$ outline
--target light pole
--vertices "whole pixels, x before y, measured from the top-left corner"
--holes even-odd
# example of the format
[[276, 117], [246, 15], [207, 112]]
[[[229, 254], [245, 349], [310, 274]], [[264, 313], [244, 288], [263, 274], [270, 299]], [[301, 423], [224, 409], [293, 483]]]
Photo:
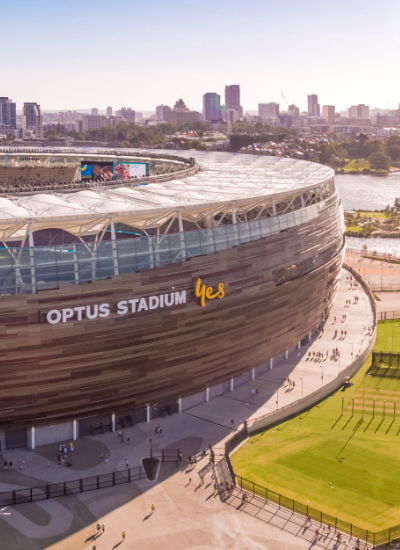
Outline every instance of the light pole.
[[303, 378], [300, 378], [300, 379], [302, 382], [302, 398], [303, 396]]
[[364, 420], [364, 412], [365, 394], [365, 378], [368, 376], [372, 376], [368, 373], [366, 373], [363, 378], [363, 405], [362, 420]]

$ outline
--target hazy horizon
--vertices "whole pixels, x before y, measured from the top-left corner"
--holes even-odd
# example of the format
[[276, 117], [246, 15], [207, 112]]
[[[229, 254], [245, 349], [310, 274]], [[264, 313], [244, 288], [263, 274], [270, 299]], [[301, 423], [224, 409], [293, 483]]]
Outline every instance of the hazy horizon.
[[381, 0], [378, 11], [373, 0], [334, 1], [323, 5], [315, 0], [288, 0], [283, 4], [265, 0], [254, 0], [247, 11], [239, 0], [207, 0], [194, 2], [149, 0], [146, 4], [116, 0], [111, 7], [103, 1], [88, 0], [83, 4], [73, 0], [64, 4], [54, 4], [47, 0], [35, 1], [17, 0], [2, 6], [3, 26], [0, 41], [3, 51], [1, 95], [12, 98], [20, 111], [23, 101], [36, 101], [46, 110], [80, 110], [73, 105], [84, 104], [104, 110], [109, 104], [116, 110], [124, 106], [140, 111], [153, 111], [158, 104], [173, 105], [181, 96], [190, 109], [201, 109], [203, 93], [218, 92], [224, 102], [224, 85], [241, 84], [241, 103], [246, 110], [257, 110], [257, 104], [272, 101], [279, 102], [283, 111], [287, 107], [281, 92], [302, 110], [306, 110], [308, 94], [317, 93], [321, 104], [334, 104], [338, 112], [358, 103], [398, 108], [400, 77], [396, 71], [399, 40], [397, 29], [400, 18], [400, 0]]

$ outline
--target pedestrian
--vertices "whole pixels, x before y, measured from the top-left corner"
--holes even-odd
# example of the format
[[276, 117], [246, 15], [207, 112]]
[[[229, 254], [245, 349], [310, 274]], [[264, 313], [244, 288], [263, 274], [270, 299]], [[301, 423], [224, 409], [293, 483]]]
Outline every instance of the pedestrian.
[[127, 458], [126, 457], [125, 462], [126, 468], [129, 468], [129, 462]]
[[100, 460], [103, 461], [103, 452], [101, 452], [100, 455]]
[[189, 480], [188, 484], [191, 484], [191, 478], [189, 478]]
[[360, 541], [359, 537], [356, 541], [356, 549], [359, 550], [360, 548]]
[[13, 469], [13, 463], [11, 460], [9, 463], [9, 468], [10, 470]]
[[101, 527], [99, 523], [97, 523], [96, 528], [97, 533], [99, 533], [101, 529]]
[[306, 524], [311, 524], [311, 517], [309, 514], [306, 519]]
[[159, 429], [159, 434], [162, 435], [163, 433], [162, 428]]
[[151, 506], [151, 513], [153, 514], [155, 511], [155, 506], [153, 503]]
[[329, 523], [327, 528], [328, 532], [328, 534], [330, 534], [331, 528], [331, 524]]
[[293, 390], [295, 386], [295, 382], [293, 380], [293, 386], [292, 384], [293, 388]]
[[122, 535], [123, 540], [125, 540], [126, 534], [123, 530]]
[[336, 315], [334, 318], [334, 324], [336, 321]]
[[127, 439], [127, 443], [131, 442], [130, 441], [130, 436], [128, 436]]
[[254, 389], [252, 389], [252, 396], [253, 398], [255, 391], [254, 393]]
[[314, 538], [317, 540], [319, 538], [320, 532], [319, 534], [319, 529], [317, 528], [315, 533]]
[[108, 455], [107, 453], [105, 456], [105, 463], [108, 463], [109, 462]]
[[345, 337], [347, 336], [347, 332], [345, 329], [344, 333]]
[[183, 453], [179, 452], [179, 461], [181, 464], [182, 460], [182, 454]]
[[105, 530], [105, 525], [103, 522], [102, 527], [102, 531], [104, 534]]
[[92, 550], [96, 550], [97, 548], [95, 543], [92, 548]]

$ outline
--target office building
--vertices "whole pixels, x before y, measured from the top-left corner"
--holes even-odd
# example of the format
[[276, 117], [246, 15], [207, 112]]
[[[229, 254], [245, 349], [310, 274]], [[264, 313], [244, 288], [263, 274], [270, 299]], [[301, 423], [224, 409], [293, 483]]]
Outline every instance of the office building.
[[259, 103], [258, 106], [258, 116], [265, 119], [274, 118], [279, 116], [279, 104], [274, 102], [269, 102], [271, 103]]
[[136, 111], [130, 108], [121, 108], [121, 109], [117, 111], [116, 115], [124, 118], [127, 124], [131, 124], [129, 123], [135, 124], [136, 122]]
[[288, 115], [292, 117], [299, 117], [299, 108], [293, 104], [291, 104], [288, 108]]
[[307, 96], [308, 98], [308, 114], [311, 116], [320, 116], [320, 106], [318, 102], [318, 95], [314, 94], [312, 94]]
[[109, 117], [113, 116], [113, 110], [111, 106], [108, 106], [106, 110], [107, 117]]
[[219, 94], [215, 93], [207, 93], [203, 95], [203, 116], [204, 120], [219, 120], [222, 116], [221, 103], [221, 99]]
[[165, 121], [167, 121], [167, 115], [171, 110], [172, 109], [168, 106], [162, 104], [156, 107], [156, 120], [160, 122]]
[[368, 119], [369, 117], [369, 107], [364, 104], [360, 104], [358, 105], [354, 105], [349, 108], [349, 118], [364, 118]]
[[35, 132], [36, 137], [43, 138], [43, 120], [42, 115], [41, 108], [39, 104], [32, 102], [24, 103], [22, 116], [23, 122], [23, 131], [30, 130]]
[[[81, 129], [76, 131], [85, 132], [91, 130], [96, 130], [102, 127], [106, 127], [108, 124], [106, 116], [100, 115], [94, 115], [82, 114], [82, 121], [76, 121], [81, 123]], [[80, 128], [80, 125], [77, 126]]]
[[187, 123], [196, 122], [201, 120], [201, 114], [198, 112], [189, 110], [186, 105], [182, 99], [179, 99], [175, 104], [172, 111], [167, 112], [167, 122], [174, 125], [178, 126]]
[[329, 105], [323, 105], [322, 108], [322, 117], [330, 124], [335, 124], [335, 106]]
[[243, 118], [243, 109], [240, 102], [240, 85], [225, 85], [225, 110], [234, 109], [238, 111], [238, 118]]
[[0, 97], [0, 130], [3, 132], [9, 130], [14, 130], [17, 128], [16, 123], [16, 103], [12, 102], [11, 98], [5, 97]]
[[91, 114], [93, 115], [97, 115], [99, 114], [99, 110], [96, 108], [92, 108], [91, 110]]

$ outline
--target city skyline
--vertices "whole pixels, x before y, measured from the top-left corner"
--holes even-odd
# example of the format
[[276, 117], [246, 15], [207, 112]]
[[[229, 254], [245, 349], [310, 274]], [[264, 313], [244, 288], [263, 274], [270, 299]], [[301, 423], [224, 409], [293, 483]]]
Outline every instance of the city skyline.
[[[158, 104], [172, 105], [179, 96], [194, 110], [202, 110], [202, 95], [209, 92], [223, 96], [225, 84], [240, 83], [242, 107], [247, 110], [256, 110], [258, 103], [279, 102], [283, 105], [281, 92], [302, 111], [307, 109], [307, 94], [318, 94], [320, 103], [335, 105], [339, 111], [361, 102], [372, 106], [397, 108], [399, 101], [397, 94], [400, 78], [395, 70], [397, 47], [396, 23], [400, 20], [400, 1], [382, 0], [378, 13], [372, 1], [354, 0], [351, 5], [339, 0], [323, 7], [314, 0], [299, 3], [289, 0], [284, 7], [271, 2], [254, 1], [249, 12], [243, 12], [243, 5], [236, 0], [193, 4], [189, 8], [180, 0], [171, 0], [166, 7], [157, 0], [151, 0], [146, 5], [132, 4], [119, 0], [113, 6], [113, 13], [124, 13], [124, 20], [132, 20], [135, 40], [127, 32], [110, 42], [98, 30], [110, 16], [108, 4], [89, 1], [82, 5], [73, 0], [67, 6], [51, 4], [46, 0], [36, 3], [35, 10], [24, 11], [25, 1], [4, 5], [1, 11], [5, 21], [18, 19], [18, 32], [26, 36], [35, 28], [33, 56], [46, 62], [38, 64], [22, 50], [24, 42], [16, 40], [13, 25], [5, 26], [0, 37], [0, 43], [7, 52], [2, 67], [5, 89], [3, 93], [14, 100], [20, 108], [25, 101], [38, 101], [44, 110], [91, 108], [94, 104], [104, 109], [109, 105], [130, 105], [137, 110], [154, 110]], [[91, 25], [77, 35], [60, 32], [60, 27], [75, 29], [77, 13], [80, 21], [90, 20]], [[108, 67], [115, 73], [124, 74], [124, 86], [115, 86], [113, 79], [100, 78]], [[209, 36], [218, 31], [218, 41], [202, 38], [205, 27]], [[163, 18], [150, 18], [149, 14], [163, 9]], [[379, 75], [385, 76], [384, 90]]]

